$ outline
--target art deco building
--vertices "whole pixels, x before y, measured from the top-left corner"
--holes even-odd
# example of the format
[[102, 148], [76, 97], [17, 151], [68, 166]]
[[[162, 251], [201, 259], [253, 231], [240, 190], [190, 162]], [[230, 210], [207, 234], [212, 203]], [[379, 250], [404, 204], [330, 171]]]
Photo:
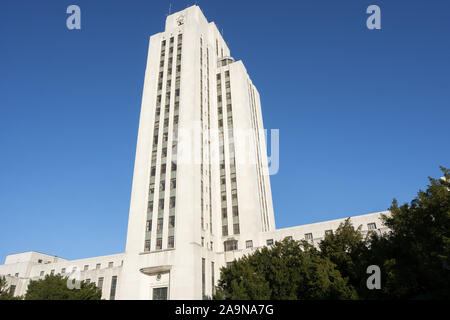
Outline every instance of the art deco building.
[[245, 246], [245, 241], [252, 239], [251, 235], [274, 230], [274, 219], [259, 94], [251, 81], [242, 62], [233, 60], [230, 51], [215, 24], [206, 20], [199, 7], [194, 6], [167, 17], [165, 31], [152, 36], [150, 40], [136, 153], [126, 250], [120, 297], [137, 299], [153, 286], [161, 286], [146, 294], [185, 298], [200, 299], [206, 295], [212, 296], [213, 280], [219, 277], [219, 267], [234, 258], [233, 251]]
[[[337, 228], [342, 219], [310, 225], [276, 230], [269, 177], [269, 168], [259, 94], [248, 75], [243, 63], [232, 58], [228, 47], [214, 23], [208, 22], [198, 6], [193, 6], [167, 17], [164, 31], [150, 37], [139, 126], [125, 254], [71, 261], [32, 252], [8, 256], [4, 266], [0, 266], [0, 274], [8, 275], [8, 280], [21, 295], [25, 292], [28, 281], [52, 273], [69, 273], [75, 266], [80, 279], [94, 281], [103, 288], [103, 299], [201, 299], [206, 296], [212, 297], [221, 268], [246, 253], [284, 238], [305, 239], [317, 244], [325, 233]], [[364, 229], [380, 229], [379, 213], [353, 217], [353, 224], [363, 224]]]

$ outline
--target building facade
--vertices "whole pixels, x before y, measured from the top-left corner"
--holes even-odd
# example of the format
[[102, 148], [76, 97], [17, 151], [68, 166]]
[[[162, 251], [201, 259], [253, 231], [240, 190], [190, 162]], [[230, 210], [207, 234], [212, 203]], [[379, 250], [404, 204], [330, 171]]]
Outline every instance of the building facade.
[[[208, 22], [197, 5], [166, 17], [165, 31], [150, 37], [139, 126], [125, 253], [109, 256], [72, 261], [34, 252], [10, 255], [0, 267], [0, 275], [5, 275], [17, 295], [25, 294], [29, 279], [38, 279], [50, 273], [76, 274], [78, 279], [93, 281], [103, 290], [102, 299], [199, 299], [212, 296], [222, 267], [245, 254], [288, 237], [298, 240], [305, 239], [317, 244], [326, 233], [336, 229], [344, 219], [276, 230], [269, 177], [269, 168], [259, 94], [248, 75], [243, 63], [232, 58], [228, 47], [214, 23]], [[352, 217], [353, 224], [363, 226], [363, 230], [381, 230], [380, 213]]]

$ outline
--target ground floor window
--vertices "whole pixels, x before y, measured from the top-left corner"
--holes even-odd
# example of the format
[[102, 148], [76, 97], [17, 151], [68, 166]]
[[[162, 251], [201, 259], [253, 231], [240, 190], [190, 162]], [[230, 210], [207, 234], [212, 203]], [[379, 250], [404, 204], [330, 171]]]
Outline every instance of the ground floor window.
[[167, 296], [168, 288], [166, 287], [163, 287], [159, 288], [154, 288], [153, 291], [153, 300], [167, 300]]

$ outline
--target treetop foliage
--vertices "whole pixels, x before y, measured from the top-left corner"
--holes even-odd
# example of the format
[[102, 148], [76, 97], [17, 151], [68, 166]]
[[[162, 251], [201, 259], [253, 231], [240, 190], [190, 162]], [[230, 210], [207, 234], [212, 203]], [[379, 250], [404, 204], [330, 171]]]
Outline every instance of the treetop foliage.
[[[425, 191], [419, 190], [417, 197], [410, 202], [399, 206], [398, 202], [394, 199], [390, 208], [390, 213], [382, 216], [383, 225], [389, 229], [384, 233], [369, 231], [365, 237], [361, 234], [361, 226], [355, 228], [349, 219], [345, 220], [333, 234], [327, 234], [316, 249], [305, 241], [283, 240], [270, 247], [264, 247], [233, 262], [231, 268], [222, 268], [215, 299], [450, 299], [450, 170], [442, 167], [443, 178], [437, 179], [429, 178], [430, 183]], [[369, 276], [366, 269], [373, 264], [379, 266], [381, 273], [381, 289], [369, 290], [366, 283]]]

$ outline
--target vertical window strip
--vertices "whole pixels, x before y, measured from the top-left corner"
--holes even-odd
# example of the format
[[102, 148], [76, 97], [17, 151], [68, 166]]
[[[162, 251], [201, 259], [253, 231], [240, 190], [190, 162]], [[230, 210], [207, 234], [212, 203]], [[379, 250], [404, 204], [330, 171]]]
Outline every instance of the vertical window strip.
[[164, 74], [165, 56], [166, 41], [164, 39], [161, 43], [160, 66], [160, 70], [157, 84], [158, 88], [156, 102], [156, 106], [155, 110], [152, 142], [153, 146], [152, 147], [150, 171], [149, 198], [148, 198], [146, 226], [146, 230], [144, 246], [144, 251], [149, 252], [151, 249], [151, 234], [153, 217], [155, 198], [155, 184], [157, 153], [159, 134], [160, 119], [161, 113], [162, 97], [161, 92]]
[[225, 162], [224, 137], [223, 116], [222, 90], [222, 80], [221, 73], [218, 73], [216, 78], [217, 80], [217, 94], [218, 116], [218, 121], [219, 143], [219, 163], [220, 167], [219, 170], [220, 174], [219, 176], [221, 189], [221, 209], [222, 231], [222, 236], [228, 236], [228, 225], [227, 202], [227, 190], [226, 185]]
[[[232, 113], [228, 116], [228, 106], [231, 106], [232, 110], [231, 93], [231, 83], [229, 73], [229, 71], [225, 71], [225, 83], [226, 91], [226, 98], [227, 118], [228, 140], [230, 158], [229, 165], [230, 172], [233, 177], [236, 181], [231, 181], [232, 192], [231, 196], [232, 208], [233, 230], [233, 234], [240, 234], [239, 215], [238, 199], [237, 190], [237, 179], [236, 175], [235, 158], [234, 133], [233, 126], [233, 120]], [[236, 185], [233, 189], [233, 182]]]
[[[263, 209], [264, 217], [266, 224], [266, 230], [264, 231], [269, 231], [269, 219], [268, 214], [266, 189], [265, 184], [266, 180], [266, 176], [263, 171], [261, 158], [262, 160], [261, 151], [262, 153], [259, 131], [260, 130], [256, 131], [257, 137], [258, 164], [259, 166], [260, 175], [261, 183], [260, 183], [263, 205]], [[252, 95], [252, 99], [256, 128], [258, 128], [258, 115], [256, 111], [256, 103], [254, 89], [252, 85], [252, 91], [251, 89]]]
[[214, 262], [211, 262], [211, 295], [214, 296], [215, 292], [215, 276], [214, 271], [215, 273], [214, 268], [215, 270], [214, 266]]
[[160, 174], [159, 187], [158, 208], [157, 217], [156, 240], [155, 250], [163, 250], [164, 219], [164, 215], [167, 210], [165, 202], [167, 191], [170, 187], [166, 180], [167, 175], [168, 153], [168, 145], [167, 140], [169, 125], [170, 110], [172, 91], [173, 56], [174, 42], [174, 37], [170, 37], [169, 52], [167, 65], [166, 91], [164, 100], [163, 125], [163, 131], [162, 135], [165, 139], [162, 139], [162, 147], [160, 157]]
[[176, 161], [177, 153], [178, 131], [179, 108], [180, 96], [181, 65], [182, 45], [182, 34], [179, 34], [177, 38], [176, 66], [175, 79], [175, 98], [173, 114], [171, 119], [172, 125], [171, 158], [170, 169], [168, 164], [166, 170], [170, 170], [168, 176], [171, 178], [168, 182], [168, 193], [170, 197], [169, 204], [169, 216], [167, 238], [167, 248], [171, 249], [175, 247], [175, 225], [176, 203], [176, 176], [177, 170]]
[[200, 149], [200, 173], [201, 183], [200, 187], [201, 207], [201, 220], [200, 222], [202, 231], [204, 227], [204, 182], [203, 178], [204, 174], [204, 161], [203, 146], [204, 142], [203, 129], [203, 49], [202, 38], [200, 38], [200, 117], [201, 135], [200, 140], [201, 138]]
[[258, 175], [257, 173], [258, 191], [260, 196], [259, 198], [260, 200], [261, 216], [263, 231], [268, 231], [268, 222], [266, 202], [263, 181], [264, 178], [261, 166], [261, 152], [258, 126], [256, 110], [254, 92], [251, 84], [249, 82], [249, 91], [251, 111], [251, 115], [255, 145], [256, 154], [257, 158], [257, 169]]
[[208, 110], [207, 108], [208, 116], [208, 159], [209, 157], [208, 166], [209, 190], [209, 204], [210, 226], [210, 234], [212, 234], [212, 197], [211, 184], [212, 186], [211, 177], [211, 148], [210, 144], [211, 138], [211, 132], [210, 111], [210, 80], [209, 76], [210, 72], [209, 65], [209, 48], [207, 48], [207, 104]]
[[110, 296], [110, 300], [115, 300], [116, 289], [117, 283], [117, 276], [113, 276], [111, 281]]
[[206, 282], [206, 276], [205, 271], [206, 273], [205, 266], [205, 258], [202, 258], [202, 300], [205, 296]]

